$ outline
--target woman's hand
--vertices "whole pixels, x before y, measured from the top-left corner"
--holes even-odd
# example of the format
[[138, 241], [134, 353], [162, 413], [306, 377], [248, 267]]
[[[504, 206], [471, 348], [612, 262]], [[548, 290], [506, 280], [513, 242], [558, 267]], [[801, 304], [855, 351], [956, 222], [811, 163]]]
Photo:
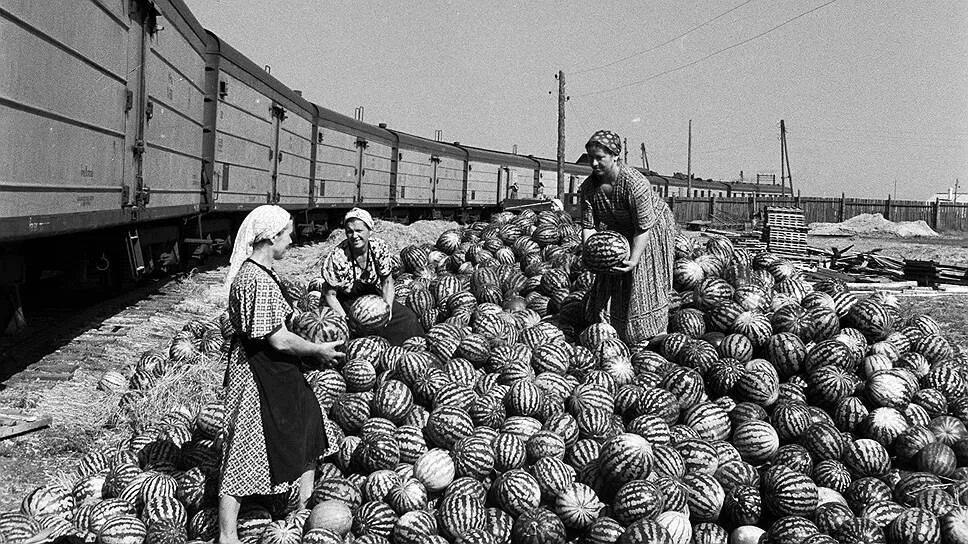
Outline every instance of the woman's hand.
[[331, 364], [345, 356], [343, 352], [336, 350], [343, 343], [339, 341], [335, 341], [333, 342], [327, 342], [319, 344], [315, 344], [316, 349], [312, 356], [317, 361], [324, 364]]
[[638, 265], [638, 259], [631, 259], [622, 262], [622, 264], [614, 266], [611, 271], [615, 273], [627, 273], [633, 271]]

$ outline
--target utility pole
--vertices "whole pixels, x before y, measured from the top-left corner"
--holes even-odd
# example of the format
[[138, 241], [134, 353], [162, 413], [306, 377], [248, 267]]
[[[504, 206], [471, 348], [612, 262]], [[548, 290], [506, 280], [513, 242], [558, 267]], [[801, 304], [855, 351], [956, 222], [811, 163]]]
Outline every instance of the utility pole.
[[956, 178], [956, 184], [955, 182], [954, 192], [953, 203], [958, 203], [959, 199], [958, 195], [959, 191], [959, 180], [960, 179]]
[[785, 194], [785, 180], [789, 182], [790, 190], [790, 195], [794, 194], [793, 190], [792, 175], [790, 169], [788, 148], [786, 136], [785, 122], [781, 119], [780, 124], [781, 154], [781, 194]]
[[651, 170], [649, 166], [649, 164], [646, 149], [644, 142], [640, 144], [640, 146], [643, 163], [643, 167], [647, 170]]
[[623, 160], [627, 165], [628, 163], [628, 147], [627, 138], [623, 138], [624, 159]]
[[692, 141], [691, 133], [692, 135], [691, 126], [691, 120], [690, 118], [688, 126], [687, 160], [687, 197], [692, 197], [692, 185], [691, 162], [691, 139]]
[[564, 174], [565, 148], [565, 103], [568, 99], [565, 94], [565, 76], [563, 71], [559, 71], [556, 77], [558, 81], [558, 129], [557, 152], [557, 198], [564, 200], [565, 186]]
[[897, 185], [897, 181], [896, 178], [894, 178], [893, 183], [893, 190], [892, 195], [895, 200], [897, 198], [896, 189]]
[[781, 195], [785, 195], [785, 165], [784, 158], [785, 154], [784, 143], [784, 124], [782, 119], [780, 122], [780, 152], [781, 174], [780, 178], [781, 184]]

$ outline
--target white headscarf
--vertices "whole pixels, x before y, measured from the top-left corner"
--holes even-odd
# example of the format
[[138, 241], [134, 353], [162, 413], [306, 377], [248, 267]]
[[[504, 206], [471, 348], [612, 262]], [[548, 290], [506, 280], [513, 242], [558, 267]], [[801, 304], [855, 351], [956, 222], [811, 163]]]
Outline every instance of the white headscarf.
[[360, 208], [354, 208], [348, 211], [344, 217], [343, 223], [344, 225], [349, 221], [354, 219], [359, 220], [365, 224], [371, 231], [374, 230], [374, 221], [370, 213]]
[[250, 212], [243, 221], [236, 236], [230, 261], [230, 267], [224, 283], [229, 286], [245, 261], [252, 255], [255, 244], [264, 240], [269, 240], [284, 230], [291, 220], [290, 214], [280, 206], [272, 205], [261, 205]]

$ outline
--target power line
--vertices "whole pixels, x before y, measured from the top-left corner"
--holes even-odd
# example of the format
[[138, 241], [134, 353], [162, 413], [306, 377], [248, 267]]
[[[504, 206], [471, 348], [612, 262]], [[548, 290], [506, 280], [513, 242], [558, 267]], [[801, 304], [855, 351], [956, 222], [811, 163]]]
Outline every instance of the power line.
[[636, 57], [656, 50], [665, 46], [709, 24], [750, 3], [755, 0], [746, 0], [746, 1], [692, 28], [668, 40], [657, 45], [631, 54], [600, 66], [596, 66], [573, 72], [577, 75], [607, 68]]
[[836, 2], [838, 0], [831, 0], [821, 5], [799, 14], [771, 28], [752, 37], [725, 47], [698, 59], [682, 65], [654, 74], [642, 79], [626, 84], [606, 89], [578, 95], [574, 98], [580, 98], [597, 95], [640, 85], [654, 79], [698, 64], [715, 56], [740, 46], [747, 44], [776, 30], [796, 20]]

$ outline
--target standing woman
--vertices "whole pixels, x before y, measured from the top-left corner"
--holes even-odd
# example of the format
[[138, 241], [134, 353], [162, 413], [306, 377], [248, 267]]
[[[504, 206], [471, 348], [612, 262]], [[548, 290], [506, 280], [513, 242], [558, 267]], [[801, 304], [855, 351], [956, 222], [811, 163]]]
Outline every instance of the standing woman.
[[330, 362], [343, 355], [335, 350], [337, 343], [317, 344], [307, 341], [288, 330], [285, 323], [293, 308], [272, 267], [274, 261], [282, 258], [291, 242], [292, 223], [289, 212], [278, 206], [264, 205], [256, 208], [245, 218], [237, 234], [226, 283], [230, 285], [228, 312], [234, 332], [227, 366], [226, 437], [221, 469], [219, 512], [219, 543], [238, 544], [237, 521], [241, 496], [287, 493], [298, 480], [300, 501], [305, 504], [312, 492], [315, 461], [326, 446], [320, 407], [298, 365], [300, 356], [321, 364]]
[[609, 323], [617, 330], [622, 340], [630, 344], [646, 341], [667, 330], [674, 257], [673, 244], [677, 228], [671, 211], [642, 173], [620, 161], [621, 138], [613, 132], [602, 130], [595, 133], [586, 144], [586, 151], [594, 173], [581, 184], [579, 191], [582, 214], [583, 243], [597, 230], [613, 230], [627, 237], [631, 248], [629, 260], [614, 268], [612, 274], [599, 274], [591, 290], [586, 315], [588, 321]]
[[412, 336], [423, 336], [425, 332], [414, 312], [407, 307], [395, 301], [394, 280], [391, 273], [392, 265], [390, 250], [385, 241], [372, 237], [374, 222], [369, 212], [356, 207], [345, 214], [343, 225], [347, 238], [327, 256], [322, 266], [321, 274], [325, 284], [323, 294], [325, 303], [340, 315], [346, 315], [346, 310], [355, 298], [365, 295], [380, 295], [390, 307], [390, 317], [386, 326], [376, 334], [387, 339], [391, 345], [399, 346]]

